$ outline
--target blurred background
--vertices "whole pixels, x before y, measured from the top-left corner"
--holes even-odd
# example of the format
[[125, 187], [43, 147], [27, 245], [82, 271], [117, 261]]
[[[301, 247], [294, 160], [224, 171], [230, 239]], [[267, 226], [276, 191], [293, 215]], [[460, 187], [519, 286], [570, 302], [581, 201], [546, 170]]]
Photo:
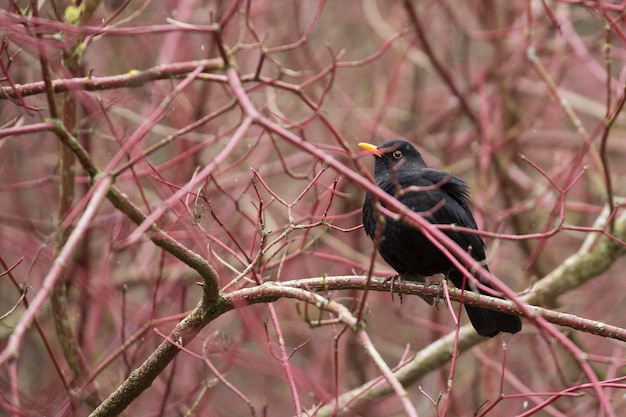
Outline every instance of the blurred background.
[[[225, 293], [264, 282], [367, 273], [373, 247], [360, 226], [364, 189], [319, 159], [322, 154], [365, 176], [374, 163], [356, 144], [403, 138], [418, 146], [429, 166], [455, 173], [470, 184], [474, 214], [480, 229], [494, 234], [485, 238], [491, 271], [515, 291], [525, 292], [578, 251], [585, 238], [606, 225], [594, 223], [609, 200], [625, 195], [626, 145], [622, 111], [625, 84], [624, 7], [613, 2], [559, 1], [270, 1], [32, 1], [1, 1], [0, 24], [0, 255], [5, 273], [0, 280], [0, 346], [4, 349], [27, 308], [20, 296], [32, 301], [89, 201], [92, 180], [75, 152], [68, 151], [51, 121], [60, 119], [97, 169], [115, 175], [115, 187], [146, 216], [159, 209], [158, 227], [215, 267]], [[105, 200], [85, 231], [54, 289], [22, 340], [17, 358], [0, 372], [0, 415], [85, 415], [138, 367], [201, 297], [200, 276], [169, 251], [153, 244], [148, 234], [129, 239], [138, 226], [127, 210]], [[326, 316], [296, 300], [286, 300], [242, 307], [214, 319], [194, 340], [177, 358], [127, 410], [130, 415], [275, 416], [314, 415], [341, 394], [371, 383], [381, 372], [342, 324], [313, 325]], [[473, 416], [503, 393], [490, 415], [520, 415], [552, 394], [574, 387], [587, 395], [562, 396], [531, 414], [541, 416], [597, 416], [600, 401], [625, 408], [621, 380], [606, 388], [604, 399], [581, 387], [588, 380], [569, 352], [526, 320], [522, 333], [486, 341], [459, 356], [453, 377], [448, 363], [406, 388], [419, 416]], [[431, 308], [417, 297], [404, 297], [402, 304], [385, 293], [369, 293], [365, 313], [368, 335], [391, 368], [455, 329], [448, 308]], [[625, 327], [623, 260], [616, 260], [604, 273], [573, 283], [573, 290], [542, 302], [546, 307]], [[621, 342], [563, 328], [563, 333], [588, 356], [599, 381], [624, 376], [624, 346]], [[375, 398], [367, 409], [343, 409], [320, 415], [404, 416], [400, 400], [394, 395]], [[233, 91], [226, 69], [234, 68], [253, 107], [283, 130], [253, 124], [243, 130], [242, 96]], [[323, 294], [351, 308], [357, 303], [361, 291], [345, 290]], [[278, 349], [286, 348], [298, 401], [285, 373]], [[387, 277], [394, 271], [377, 257], [375, 275]], [[282, 132], [286, 131], [318, 150], [315, 155]]]

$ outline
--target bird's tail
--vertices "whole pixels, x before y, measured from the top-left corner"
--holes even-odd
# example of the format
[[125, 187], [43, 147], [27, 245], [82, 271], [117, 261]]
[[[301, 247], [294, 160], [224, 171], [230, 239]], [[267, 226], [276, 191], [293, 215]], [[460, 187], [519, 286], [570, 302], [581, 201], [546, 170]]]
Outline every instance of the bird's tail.
[[471, 323], [479, 335], [486, 337], [492, 337], [501, 332], [515, 333], [521, 330], [521, 321], [518, 316], [510, 315], [505, 313], [488, 310], [472, 306], [464, 305]]
[[[521, 330], [522, 325], [519, 317], [517, 316], [495, 311], [472, 306], [464, 305], [471, 323], [479, 335], [486, 337], [492, 337], [501, 332], [516, 333]], [[459, 289], [463, 284], [463, 276], [461, 272], [455, 270], [448, 273], [448, 277]]]

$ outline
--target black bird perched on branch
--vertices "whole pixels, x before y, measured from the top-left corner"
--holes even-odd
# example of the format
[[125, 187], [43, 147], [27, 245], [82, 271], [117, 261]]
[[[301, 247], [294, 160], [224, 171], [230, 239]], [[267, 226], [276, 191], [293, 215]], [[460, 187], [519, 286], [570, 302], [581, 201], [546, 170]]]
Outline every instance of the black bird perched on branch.
[[[400, 140], [392, 140], [378, 147], [367, 143], [359, 143], [360, 147], [376, 156], [374, 178], [380, 188], [397, 199], [415, 212], [422, 213], [425, 219], [434, 224], [453, 224], [467, 228], [478, 229], [469, 207], [469, 190], [466, 183], [454, 175], [437, 170], [428, 168], [418, 150], [408, 142]], [[465, 279], [463, 273], [456, 268], [447, 256], [428, 239], [423, 233], [406, 223], [385, 216], [377, 249], [386, 262], [391, 266], [405, 279], [424, 282], [424, 277], [442, 273], [457, 287], [461, 288], [465, 284], [465, 288], [476, 290], [470, 279]], [[501, 332], [515, 333], [521, 330], [521, 319], [516, 316], [466, 305], [466, 311], [473, 326], [481, 336], [492, 337]], [[485, 259], [485, 244], [478, 234], [450, 231], [443, 231], [447, 236], [486, 268]], [[363, 207], [363, 226], [370, 239], [375, 239], [380, 215], [375, 208], [375, 198], [368, 192]], [[489, 286], [486, 282], [480, 281], [484, 285]]]

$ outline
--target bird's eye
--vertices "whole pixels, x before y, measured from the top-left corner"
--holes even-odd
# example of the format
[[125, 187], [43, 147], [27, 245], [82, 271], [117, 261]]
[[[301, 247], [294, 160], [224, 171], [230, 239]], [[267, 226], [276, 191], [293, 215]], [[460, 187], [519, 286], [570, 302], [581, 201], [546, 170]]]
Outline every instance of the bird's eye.
[[403, 156], [401, 151], [399, 150], [395, 150], [397, 151], [394, 151], [392, 155], [394, 159], [399, 159], [403, 157], [401, 156]]

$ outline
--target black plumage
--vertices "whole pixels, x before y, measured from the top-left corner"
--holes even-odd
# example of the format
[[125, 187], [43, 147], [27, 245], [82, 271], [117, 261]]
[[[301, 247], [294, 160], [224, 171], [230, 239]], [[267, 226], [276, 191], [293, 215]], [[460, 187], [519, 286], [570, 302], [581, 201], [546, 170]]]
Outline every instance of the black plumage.
[[[400, 140], [392, 140], [378, 147], [361, 142], [359, 146], [376, 156], [374, 177], [379, 187], [389, 194], [394, 196], [413, 211], [423, 214], [426, 220], [434, 224], [453, 224], [467, 228], [478, 229], [469, 206], [469, 190], [466, 183], [454, 175], [427, 167], [420, 153], [410, 143]], [[385, 217], [382, 233], [380, 238], [378, 250], [384, 260], [405, 279], [423, 282], [424, 277], [442, 273], [459, 289], [466, 280], [466, 288], [476, 290], [443, 252], [418, 230], [402, 221]], [[517, 316], [465, 305], [468, 316], [476, 331], [482, 336], [491, 337], [501, 332], [515, 333], [521, 330], [521, 320]], [[449, 231], [443, 231], [454, 242], [469, 253], [486, 268], [485, 259], [485, 244], [478, 234]], [[376, 211], [372, 195], [367, 193], [363, 208], [363, 225], [368, 236], [373, 239], [377, 231], [377, 219], [381, 216]], [[481, 281], [482, 285], [490, 285]]]

